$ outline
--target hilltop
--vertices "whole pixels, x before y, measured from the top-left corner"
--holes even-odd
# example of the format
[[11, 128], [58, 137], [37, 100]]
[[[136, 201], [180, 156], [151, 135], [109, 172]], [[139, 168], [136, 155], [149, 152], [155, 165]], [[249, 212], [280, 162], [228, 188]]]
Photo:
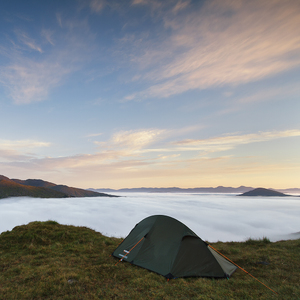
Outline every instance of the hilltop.
[[59, 185], [39, 179], [29, 179], [25, 180], [15, 179], [10, 179], [0, 174], [0, 199], [3, 198], [23, 196], [43, 198], [55, 198], [78, 197], [98, 197], [103, 196], [110, 197], [114, 197], [113, 195], [87, 190], [71, 187], [64, 185]]
[[181, 278], [168, 281], [163, 277], [147, 270], [127, 263], [121, 262], [116, 265], [118, 260], [110, 256], [122, 239], [108, 237], [89, 228], [61, 225], [54, 221], [33, 222], [26, 225], [18, 226], [11, 231], [3, 232], [0, 236], [0, 299], [88, 299], [205, 299], [298, 299], [300, 295], [300, 287], [298, 282], [300, 254], [299, 250], [300, 240], [284, 241], [272, 243], [266, 238], [259, 240], [249, 240], [242, 242], [212, 243], [211, 245], [259, 280], [278, 293], [278, 296], [243, 271], [239, 269], [227, 280], [216, 280], [205, 278]]
[[288, 195], [274, 190], [262, 188], [256, 188], [256, 189], [246, 192], [237, 196], [269, 196], [282, 197], [286, 197], [290, 195]]

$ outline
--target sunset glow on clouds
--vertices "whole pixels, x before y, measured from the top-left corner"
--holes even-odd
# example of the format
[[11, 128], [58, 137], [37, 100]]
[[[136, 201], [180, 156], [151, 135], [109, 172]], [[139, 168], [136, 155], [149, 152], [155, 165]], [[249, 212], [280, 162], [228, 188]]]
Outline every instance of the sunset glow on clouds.
[[[171, 13], [164, 18], [165, 27], [171, 28], [171, 36], [161, 44], [158, 51], [155, 44], [155, 48], [149, 49], [140, 57], [134, 58], [139, 64], [148, 66], [152, 69], [153, 63], [160, 59], [167, 61], [144, 75], [145, 79], [153, 81], [153, 85], [147, 90], [126, 98], [131, 99], [138, 97], [168, 97], [192, 89], [202, 89], [229, 84], [239, 84], [255, 80], [292, 68], [300, 63], [299, 46], [300, 38], [297, 34], [299, 22], [298, 18], [300, 9], [293, 9], [284, 1], [271, 2], [263, 1], [206, 1], [201, 10], [182, 15]], [[181, 48], [185, 48], [184, 52], [169, 58], [170, 48], [174, 54]], [[292, 60], [289, 54], [294, 52]]]
[[300, 76], [300, 44], [299, 25], [300, 4], [298, 0], [262, 1], [230, 0], [200, 1], [153, 0], [115, 1], [94, 0], [41, 2], [13, 0], [1, 3], [0, 90], [1, 133], [0, 140], [0, 173], [14, 179], [40, 178], [52, 182], [87, 188], [115, 188], [149, 186], [158, 187], [176, 186], [185, 187], [231, 185], [261, 186], [278, 188], [295, 187], [299, 184], [300, 158], [299, 84]]

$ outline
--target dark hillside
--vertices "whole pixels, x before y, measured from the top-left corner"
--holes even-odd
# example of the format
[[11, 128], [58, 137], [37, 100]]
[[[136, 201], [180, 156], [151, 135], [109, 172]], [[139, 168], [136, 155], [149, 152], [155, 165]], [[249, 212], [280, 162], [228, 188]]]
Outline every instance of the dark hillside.
[[268, 196], [283, 197], [290, 196], [283, 193], [268, 189], [262, 188], [258, 188], [244, 193], [237, 196]]
[[21, 196], [35, 197], [46, 198], [54, 198], [77, 197], [98, 197], [102, 196], [109, 197], [117, 197], [112, 195], [88, 190], [81, 189], [69, 187], [64, 185], [59, 185], [39, 179], [29, 179], [25, 180], [15, 179], [10, 179], [0, 174], [0, 181], [2, 182], [0, 185], [0, 199], [3, 198]]
[[65, 185], [56, 185], [51, 187], [50, 188], [50, 189], [64, 193], [71, 197], [92, 197], [107, 196], [114, 197], [114, 196], [102, 193], [76, 188], [69, 187]]
[[106, 194], [93, 191], [76, 188], [71, 187], [64, 185], [59, 185], [39, 179], [26, 179], [28, 180], [11, 179], [15, 182], [19, 183], [23, 185], [29, 186], [42, 187], [57, 191], [65, 194], [69, 196], [70, 197], [95, 197], [103, 195], [108, 195]]
[[29, 179], [25, 180], [13, 179], [12, 180], [20, 184], [28, 186], [42, 187], [46, 188], [50, 188], [54, 186], [56, 186], [56, 184], [42, 180], [38, 179]]
[[0, 180], [6, 179], [4, 180], [9, 180], [9, 178], [5, 176], [1, 175], [0, 176]]
[[4, 179], [0, 180], [0, 199], [3, 198], [11, 197], [26, 196], [30, 197], [51, 198], [64, 198], [68, 197], [67, 195], [61, 192], [52, 190], [45, 188], [41, 187], [25, 186], [15, 182], [9, 179]]

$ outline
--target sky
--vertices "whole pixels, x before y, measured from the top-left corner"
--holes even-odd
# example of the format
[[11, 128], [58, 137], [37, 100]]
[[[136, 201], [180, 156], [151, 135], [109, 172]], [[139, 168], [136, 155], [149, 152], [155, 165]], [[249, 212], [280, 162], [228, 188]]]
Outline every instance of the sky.
[[126, 194], [118, 193], [125, 197], [115, 198], [100, 197], [90, 198], [66, 199], [41, 199], [25, 197], [18, 197], [0, 200], [0, 233], [12, 229], [16, 226], [26, 224], [33, 221], [41, 221], [54, 220], [62, 224], [88, 227], [107, 236], [126, 237], [138, 222], [152, 215], [166, 215], [172, 217], [185, 224], [201, 238], [206, 241], [212, 242], [223, 241], [244, 241], [250, 238], [257, 239], [266, 237], [273, 241], [293, 239], [300, 239], [299, 229], [300, 223], [299, 214], [300, 204], [299, 197], [290, 197], [283, 199], [279, 197], [249, 197], [242, 199], [233, 195], [194, 194], [142, 193]]
[[24, 179], [33, 178], [81, 188], [183, 187], [247, 186], [271, 188], [299, 188], [300, 166], [300, 34], [300, 0], [178, 0], [110, 0], [69, 0], [35, 1], [11, 0], [0, 2], [0, 174], [12, 178]]

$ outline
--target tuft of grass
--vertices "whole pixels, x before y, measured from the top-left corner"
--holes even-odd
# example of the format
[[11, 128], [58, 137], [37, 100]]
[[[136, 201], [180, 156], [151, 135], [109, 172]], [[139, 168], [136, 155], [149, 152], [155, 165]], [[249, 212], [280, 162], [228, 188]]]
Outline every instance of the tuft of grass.
[[254, 239], [250, 238], [245, 241], [246, 244], [248, 245], [252, 245], [261, 246], [266, 244], [270, 244], [272, 242], [268, 239], [270, 238], [264, 237], [261, 239]]
[[107, 237], [86, 227], [80, 227], [61, 225], [54, 221], [46, 222], [33, 222], [26, 225], [16, 227], [11, 231], [3, 232], [0, 236], [0, 299], [142, 299], [280, 299], [300, 299], [300, 289], [298, 281], [300, 269], [300, 240], [271, 243], [267, 239], [259, 240], [249, 240], [245, 242], [213, 243], [211, 245], [278, 293], [278, 296], [244, 272], [238, 269], [229, 280], [217, 280], [206, 278], [181, 278], [167, 281], [164, 277], [125, 262], [115, 265], [118, 260], [110, 256], [122, 239]]

